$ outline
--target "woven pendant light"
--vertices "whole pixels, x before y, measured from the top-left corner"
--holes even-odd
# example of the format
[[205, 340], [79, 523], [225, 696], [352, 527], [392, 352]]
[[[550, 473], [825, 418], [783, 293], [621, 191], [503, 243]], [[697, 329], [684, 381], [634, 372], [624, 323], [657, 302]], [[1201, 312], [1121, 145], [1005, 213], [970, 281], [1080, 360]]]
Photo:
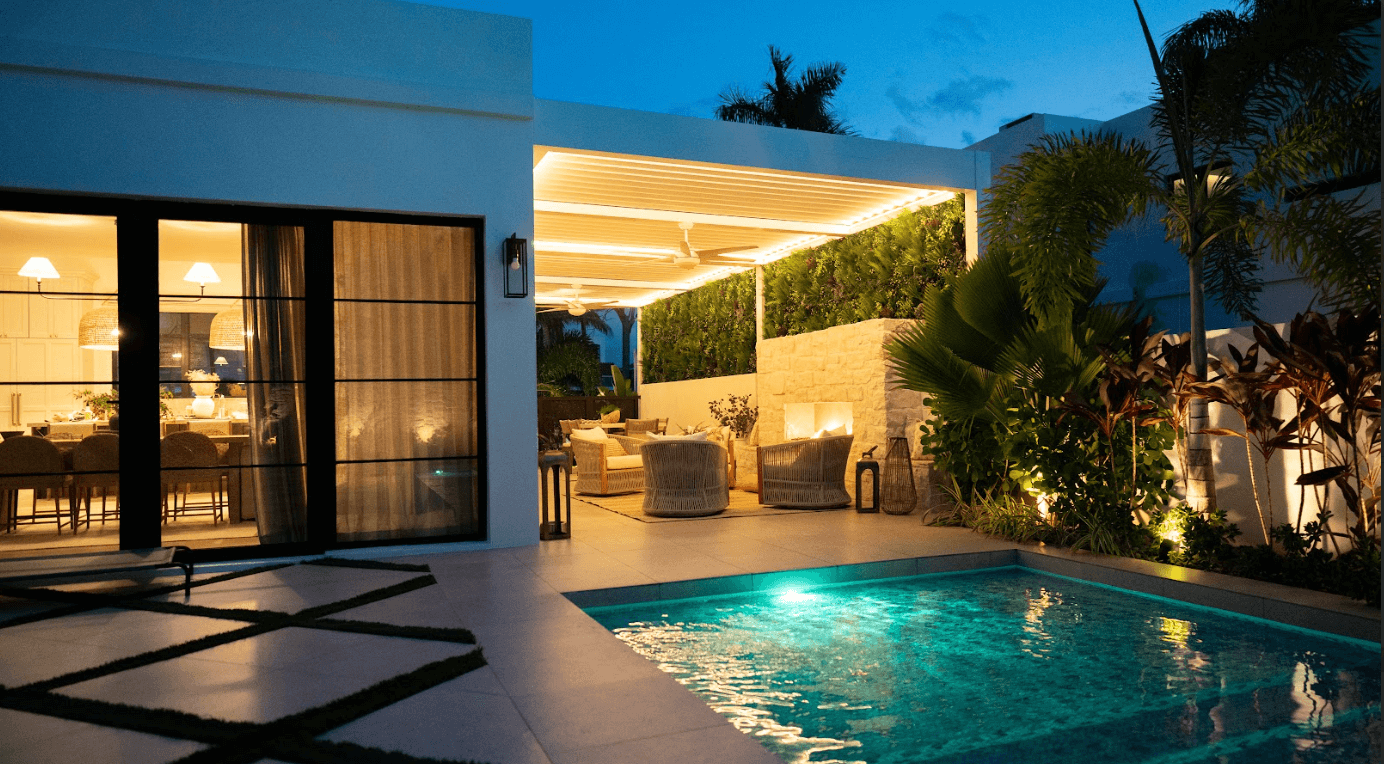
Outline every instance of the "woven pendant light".
[[79, 346], [84, 349], [119, 351], [119, 315], [117, 307], [101, 306], [85, 313], [80, 320], [78, 330]]
[[239, 307], [234, 307], [216, 314], [211, 323], [208, 344], [210, 348], [220, 350], [233, 350], [244, 351], [246, 347], [246, 335], [243, 308]]

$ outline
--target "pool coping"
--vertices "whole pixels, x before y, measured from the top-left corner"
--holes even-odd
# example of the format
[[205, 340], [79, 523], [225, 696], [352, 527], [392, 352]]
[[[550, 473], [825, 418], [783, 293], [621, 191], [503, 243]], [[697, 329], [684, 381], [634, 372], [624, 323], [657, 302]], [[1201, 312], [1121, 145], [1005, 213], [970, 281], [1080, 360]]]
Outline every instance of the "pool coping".
[[1289, 626], [1376, 643], [1382, 642], [1380, 610], [1342, 596], [1149, 561], [1060, 550], [1040, 545], [1033, 547], [919, 557], [655, 583], [621, 587], [565, 592], [564, 596], [582, 609], [665, 600], [760, 592], [879, 579], [1017, 566], [1262, 619]]

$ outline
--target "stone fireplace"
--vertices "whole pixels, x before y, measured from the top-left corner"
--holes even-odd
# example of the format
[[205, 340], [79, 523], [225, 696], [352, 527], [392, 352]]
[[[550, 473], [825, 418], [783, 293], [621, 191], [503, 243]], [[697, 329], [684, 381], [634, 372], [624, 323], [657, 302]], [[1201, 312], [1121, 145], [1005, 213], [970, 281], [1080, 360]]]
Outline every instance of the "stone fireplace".
[[847, 473], [847, 490], [854, 491], [854, 462], [860, 453], [875, 445], [875, 458], [883, 462], [889, 437], [907, 437], [915, 460], [915, 481], [922, 497], [926, 466], [917, 459], [918, 424], [929, 415], [921, 393], [896, 388], [897, 377], [888, 368], [883, 346], [896, 333], [915, 323], [900, 319], [876, 319], [805, 334], [762, 340], [758, 347], [757, 403], [759, 408], [759, 442], [771, 445], [847, 424], [854, 436], [852, 460]]

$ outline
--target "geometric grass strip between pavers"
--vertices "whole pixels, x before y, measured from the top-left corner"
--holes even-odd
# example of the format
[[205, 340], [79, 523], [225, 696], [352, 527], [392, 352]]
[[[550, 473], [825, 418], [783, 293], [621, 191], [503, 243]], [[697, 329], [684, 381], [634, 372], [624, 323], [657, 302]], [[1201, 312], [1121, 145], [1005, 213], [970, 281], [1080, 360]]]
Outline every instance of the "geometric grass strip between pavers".
[[[432, 585], [437, 582], [430, 574], [325, 605], [317, 606], [292, 614], [270, 611], [228, 610], [177, 603], [140, 601], [164, 591], [141, 592], [138, 596], [64, 592], [56, 590], [5, 590], [6, 595], [65, 601], [82, 600], [76, 612], [101, 606], [251, 622], [245, 627], [150, 651], [17, 688], [0, 688], [0, 707], [206, 744], [210, 747], [179, 760], [181, 764], [249, 764], [265, 757], [300, 764], [326, 764], [330, 762], [371, 762], [413, 764], [442, 761], [348, 743], [321, 741], [315, 737], [485, 665], [481, 649], [431, 663], [319, 706], [266, 723], [229, 722], [166, 709], [155, 709], [65, 696], [51, 692], [58, 688], [183, 656], [291, 626], [474, 645], [474, 637], [467, 629], [408, 626], [327, 618], [335, 614]], [[193, 584], [202, 585], [250, 573], [242, 571]], [[338, 567], [383, 569], [376, 566], [351, 564]]]
[[[0, 629], [32, 623], [107, 607], [122, 607], [122, 602], [139, 600], [186, 589], [183, 583], [121, 594], [111, 594], [96, 592], [67, 591], [42, 587], [0, 587], [0, 596], [38, 601], [67, 603], [71, 606], [14, 618], [0, 622]], [[256, 567], [235, 571], [192, 582], [191, 589], [238, 578], [290, 567], [290, 563]]]

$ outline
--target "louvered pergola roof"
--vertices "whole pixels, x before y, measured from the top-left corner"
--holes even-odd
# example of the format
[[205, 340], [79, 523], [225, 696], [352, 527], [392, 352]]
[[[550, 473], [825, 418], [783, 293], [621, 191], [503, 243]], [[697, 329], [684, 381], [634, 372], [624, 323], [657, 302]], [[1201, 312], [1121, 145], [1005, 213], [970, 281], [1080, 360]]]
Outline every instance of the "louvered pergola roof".
[[[975, 152], [934, 148], [572, 104], [539, 101], [533, 170], [535, 295], [537, 304], [564, 304], [578, 286], [581, 299], [635, 307], [780, 258], [798, 250], [877, 225], [906, 210], [935, 204], [976, 186]], [[693, 250], [751, 247], [723, 257], [731, 262], [685, 268], [671, 263], [689, 223], [688, 239]]]

